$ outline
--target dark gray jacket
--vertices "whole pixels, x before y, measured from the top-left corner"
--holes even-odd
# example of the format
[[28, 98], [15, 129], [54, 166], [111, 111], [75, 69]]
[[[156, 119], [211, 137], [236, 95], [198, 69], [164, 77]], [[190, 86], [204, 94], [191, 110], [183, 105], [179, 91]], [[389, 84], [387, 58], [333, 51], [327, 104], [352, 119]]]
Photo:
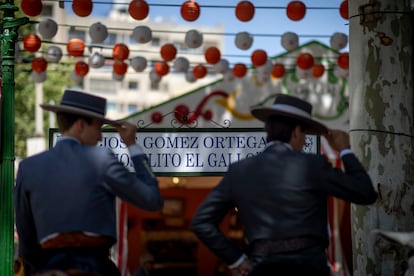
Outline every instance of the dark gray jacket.
[[224, 217], [231, 209], [236, 208], [248, 242], [252, 244], [255, 240], [264, 239], [282, 239], [298, 237], [308, 237], [320, 240], [323, 246], [328, 246], [327, 199], [329, 195], [359, 204], [370, 204], [376, 201], [377, 196], [370, 178], [361, 164], [353, 154], [348, 154], [343, 157], [345, 172], [332, 166], [324, 156], [295, 152], [282, 143], [275, 143], [267, 148], [259, 155], [232, 164], [221, 181], [210, 193], [201, 205], [193, 218], [191, 226], [192, 230], [209, 249], [228, 264], [232, 264], [244, 253], [220, 231], [219, 225]]
[[149, 211], [162, 209], [163, 203], [157, 180], [148, 167], [146, 156], [143, 154], [132, 157], [136, 173], [131, 173], [115, 156], [109, 149], [92, 146], [82, 145], [72, 139], [63, 139], [49, 150], [26, 159], [20, 163], [16, 180], [15, 199], [16, 225], [19, 237], [19, 255], [29, 261], [37, 258], [40, 240], [53, 233], [79, 231], [90, 232], [110, 237], [116, 242], [116, 213], [115, 198], [118, 197], [129, 202], [138, 207]]

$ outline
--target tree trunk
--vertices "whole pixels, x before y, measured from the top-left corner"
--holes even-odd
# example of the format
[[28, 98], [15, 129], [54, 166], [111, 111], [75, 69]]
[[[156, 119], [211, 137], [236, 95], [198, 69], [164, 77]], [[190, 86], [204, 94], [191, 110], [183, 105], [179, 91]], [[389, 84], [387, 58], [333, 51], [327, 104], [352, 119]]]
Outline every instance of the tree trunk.
[[352, 149], [367, 169], [378, 192], [379, 197], [376, 204], [369, 206], [352, 205], [351, 213], [354, 275], [403, 275], [406, 265], [407, 249], [377, 237], [370, 232], [376, 228], [397, 231], [414, 231], [414, 203], [413, 120], [412, 41], [411, 0], [349, 0], [350, 44], [350, 77], [349, 75], [351, 141]]

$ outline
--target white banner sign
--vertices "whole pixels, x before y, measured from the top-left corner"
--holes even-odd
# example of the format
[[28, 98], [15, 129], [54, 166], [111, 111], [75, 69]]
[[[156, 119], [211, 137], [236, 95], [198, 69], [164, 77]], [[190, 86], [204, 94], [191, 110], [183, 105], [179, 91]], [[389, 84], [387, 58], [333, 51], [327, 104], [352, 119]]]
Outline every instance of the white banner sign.
[[[160, 175], [221, 175], [225, 173], [230, 163], [231, 163], [260, 154], [264, 149], [266, 145], [266, 133], [262, 130], [228, 129], [224, 130], [208, 129], [200, 129], [181, 131], [183, 130], [159, 130], [148, 129], [144, 130], [138, 130], [136, 137], [137, 142], [148, 156], [150, 166], [155, 174]], [[103, 130], [103, 139], [96, 145], [111, 149], [120, 161], [124, 163], [127, 168], [133, 171], [133, 166], [126, 146], [120, 138], [117, 132]], [[307, 136], [304, 151], [310, 153], [315, 153], [319, 152], [319, 140], [317, 136]], [[53, 146], [60, 135], [58, 132], [53, 132]]]

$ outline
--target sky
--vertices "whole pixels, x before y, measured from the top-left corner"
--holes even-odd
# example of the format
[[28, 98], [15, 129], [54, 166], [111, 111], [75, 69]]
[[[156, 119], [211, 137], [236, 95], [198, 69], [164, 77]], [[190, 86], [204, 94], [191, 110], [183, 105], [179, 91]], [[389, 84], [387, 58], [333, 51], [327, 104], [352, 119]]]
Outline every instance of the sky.
[[[249, 55], [255, 49], [262, 49], [266, 51], [270, 57], [281, 54], [286, 51], [281, 45], [281, 35], [286, 32], [294, 32], [298, 34], [299, 38], [299, 44], [303, 44], [312, 40], [316, 40], [329, 46], [329, 40], [331, 35], [336, 32], [340, 32], [348, 34], [348, 21], [340, 16], [339, 7], [343, 0], [301, 0], [307, 7], [306, 16], [301, 21], [292, 21], [286, 15], [286, 7], [290, 0], [250, 0], [256, 7], [254, 18], [247, 22], [242, 22], [236, 18], [234, 8], [241, 0], [198, 0], [197, 2], [201, 7], [201, 12], [200, 16], [196, 21], [188, 22], [181, 18], [179, 6], [186, 0], [179, 1], [163, 0], [146, 0], [150, 6], [149, 17], [150, 20], [162, 20], [179, 24], [187, 25], [192, 28], [197, 28], [197, 26], [215, 26], [220, 25], [224, 26], [225, 40], [225, 44], [221, 55], [237, 56], [237, 60], [245, 62], [249, 62]], [[99, 0], [94, 2], [94, 6], [92, 15], [99, 16], [106, 16], [112, 7], [113, 3], [119, 3], [127, 8], [130, 0]], [[246, 31], [250, 33], [254, 36], [254, 40], [253, 44], [249, 50], [241, 50], [237, 48], [234, 42], [235, 34], [242, 31]], [[161, 6], [165, 4], [170, 6]], [[346, 47], [343, 51], [347, 51]], [[231, 57], [227, 58], [231, 61]]]

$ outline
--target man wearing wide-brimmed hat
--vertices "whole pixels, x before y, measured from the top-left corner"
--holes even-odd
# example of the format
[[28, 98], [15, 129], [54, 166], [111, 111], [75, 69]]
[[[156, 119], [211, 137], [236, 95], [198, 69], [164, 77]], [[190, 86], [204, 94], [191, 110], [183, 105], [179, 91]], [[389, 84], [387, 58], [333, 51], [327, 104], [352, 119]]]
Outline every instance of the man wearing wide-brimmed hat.
[[[34, 272], [48, 270], [72, 271], [84, 275], [119, 275], [119, 271], [109, 257], [109, 249], [116, 241], [116, 196], [144, 210], [155, 211], [162, 209], [163, 203], [157, 180], [148, 165], [146, 156], [139, 145], [135, 144], [136, 127], [129, 123], [115, 121], [105, 118], [106, 99], [80, 91], [66, 90], [59, 105], [42, 104], [42, 108], [56, 113], [58, 126], [62, 136], [53, 148], [24, 160], [20, 163], [16, 180], [15, 196], [16, 225], [19, 238], [19, 255], [24, 261], [26, 272]], [[128, 149], [135, 169], [135, 174], [131, 173], [115, 156], [110, 150], [96, 145], [102, 138], [101, 128], [105, 123], [115, 127], [123, 142]]]
[[[326, 276], [330, 274], [325, 251], [328, 245], [327, 199], [329, 195], [359, 204], [370, 204], [376, 201], [377, 195], [370, 178], [361, 164], [350, 149], [349, 134], [339, 130], [331, 130], [311, 117], [312, 105], [296, 97], [281, 94], [276, 97], [274, 104], [268, 107], [256, 107], [251, 110], [252, 115], [265, 123], [268, 144], [262, 154], [231, 164], [226, 174], [217, 186], [213, 189], [199, 208], [192, 221], [191, 228], [198, 237], [213, 253], [226, 262], [236, 275], [283, 275], [295, 276], [311, 275]], [[324, 135], [331, 147], [339, 152], [344, 166], [344, 171], [333, 167], [324, 156], [302, 152], [306, 134]], [[236, 208], [250, 251], [245, 252], [231, 241], [221, 232], [219, 225], [227, 213]]]

